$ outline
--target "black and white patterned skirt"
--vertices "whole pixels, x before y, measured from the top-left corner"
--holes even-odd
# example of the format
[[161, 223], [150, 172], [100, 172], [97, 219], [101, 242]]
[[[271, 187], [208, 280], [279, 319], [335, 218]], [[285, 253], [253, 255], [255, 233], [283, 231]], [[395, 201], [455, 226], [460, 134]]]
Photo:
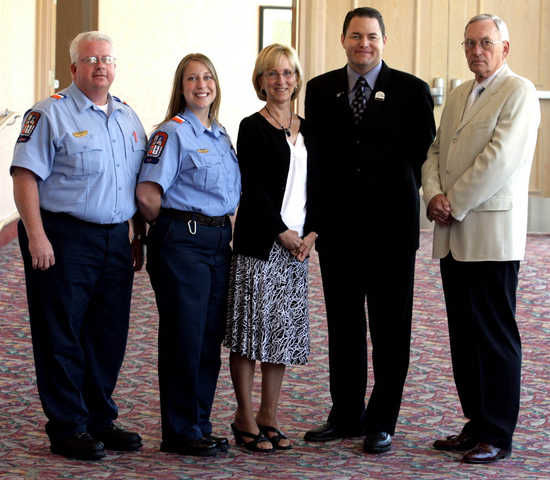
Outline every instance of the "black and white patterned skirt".
[[267, 261], [243, 255], [235, 255], [232, 261], [228, 300], [228, 310], [224, 346], [252, 360], [289, 365], [307, 364], [310, 349], [309, 341], [308, 292], [308, 259], [301, 263], [285, 248], [275, 241]]

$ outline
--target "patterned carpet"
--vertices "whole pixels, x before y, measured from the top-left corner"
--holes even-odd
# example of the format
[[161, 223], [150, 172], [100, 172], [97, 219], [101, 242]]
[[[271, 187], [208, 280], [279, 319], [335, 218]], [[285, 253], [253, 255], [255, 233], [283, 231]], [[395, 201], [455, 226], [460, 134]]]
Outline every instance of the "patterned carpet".
[[[529, 236], [527, 258], [521, 267], [518, 301], [518, 320], [523, 339], [524, 357], [520, 420], [514, 439], [513, 457], [490, 466], [461, 465], [457, 455], [434, 451], [430, 446], [434, 439], [457, 432], [463, 424], [451, 373], [448, 340], [438, 264], [430, 259], [431, 235], [423, 232], [418, 258], [411, 362], [401, 414], [392, 451], [378, 456], [362, 454], [361, 439], [337, 441], [322, 445], [304, 443], [303, 432], [324, 420], [329, 408], [326, 331], [323, 299], [316, 257], [310, 262], [312, 352], [309, 366], [288, 369], [281, 399], [280, 422], [296, 446], [290, 452], [264, 456], [255, 455], [233, 446], [227, 454], [211, 460], [159, 453], [160, 425], [156, 370], [156, 342], [157, 314], [147, 276], [143, 271], [136, 276], [128, 350], [115, 395], [120, 409], [120, 424], [142, 433], [145, 447], [138, 453], [111, 454], [99, 462], [72, 461], [50, 454], [47, 439], [43, 431], [45, 422], [36, 389], [22, 266], [16, 241], [0, 249], [0, 479], [10, 480], [91, 479], [171, 479], [309, 479], [313, 480], [400, 479], [550, 479], [550, 337], [550, 235]], [[228, 436], [235, 404], [224, 351], [224, 361], [213, 412], [214, 433]]]

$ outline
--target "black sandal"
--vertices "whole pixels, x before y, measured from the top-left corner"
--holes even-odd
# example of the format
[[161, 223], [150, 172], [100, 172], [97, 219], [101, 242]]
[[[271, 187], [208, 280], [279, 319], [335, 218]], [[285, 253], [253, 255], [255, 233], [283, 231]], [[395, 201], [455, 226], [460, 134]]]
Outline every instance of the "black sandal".
[[[270, 441], [275, 449], [280, 450], [288, 450], [292, 449], [292, 444], [284, 446], [280, 445], [280, 441], [283, 439], [287, 439], [289, 438], [279, 430], [274, 427], [270, 426], [258, 425], [261, 433], [266, 437], [268, 441]], [[275, 435], [270, 436], [269, 433], [274, 433]]]
[[[270, 439], [265, 437], [260, 430], [260, 433], [256, 435], [249, 432], [239, 430], [233, 422], [231, 428], [237, 445], [242, 445], [247, 449], [254, 452], [267, 453], [272, 453], [276, 450], [273, 448], [267, 449], [258, 447], [258, 443], [263, 442], [269, 442], [273, 443]], [[252, 441], [244, 441], [244, 437], [252, 439]]]

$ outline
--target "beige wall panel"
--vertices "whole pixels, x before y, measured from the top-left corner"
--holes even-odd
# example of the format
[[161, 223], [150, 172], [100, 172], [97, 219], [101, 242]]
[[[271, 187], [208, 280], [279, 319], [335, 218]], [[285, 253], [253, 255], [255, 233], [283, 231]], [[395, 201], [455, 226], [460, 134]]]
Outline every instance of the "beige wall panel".
[[[446, 2], [441, 2], [437, 0], [418, 0], [417, 5], [418, 19], [416, 25], [417, 30], [416, 35], [418, 40], [415, 49], [416, 64], [415, 75], [421, 77], [431, 85], [434, 77], [439, 77], [446, 78], [447, 66], [447, 56], [448, 40], [447, 29], [448, 7]], [[431, 49], [426, 47], [431, 45]]]
[[[484, 12], [489, 12], [498, 15], [506, 21], [510, 30], [511, 48], [508, 63], [515, 72], [530, 79], [539, 90], [550, 90], [550, 64], [548, 60], [550, 53], [547, 43], [550, 39], [550, 2], [546, 0], [526, 0], [522, 3], [499, 0], [482, 0], [481, 4]], [[547, 132], [550, 121], [550, 100], [541, 100], [541, 107], [542, 116], [538, 142], [530, 179], [530, 192], [535, 195], [550, 196], [550, 144]]]
[[343, 67], [347, 61], [345, 53], [341, 43], [342, 28], [345, 16], [349, 10], [354, 9], [356, 4], [351, 0], [327, 0], [327, 15], [326, 32], [325, 71], [329, 71], [335, 69]]
[[[99, 29], [111, 34], [116, 45], [117, 65], [117, 77], [112, 89], [113, 93], [127, 101], [138, 113], [147, 131], [164, 117], [172, 87], [173, 76], [178, 63], [187, 53], [198, 52], [206, 54], [213, 61], [221, 82], [222, 97], [220, 118], [235, 144], [239, 124], [242, 118], [260, 109], [264, 105], [257, 98], [251, 82], [251, 76], [258, 51], [259, 17], [259, 6], [267, 2], [259, 0], [239, 0], [238, 4], [224, 0], [209, 0], [206, 7], [203, 0], [157, 0], [153, 2], [146, 0], [99, 0]], [[267, 4], [275, 6], [292, 6], [291, 0], [270, 0]]]
[[35, 29], [36, 33], [35, 56], [35, 101], [40, 100], [54, 93], [55, 57], [56, 8], [56, 0], [36, 0], [36, 24]]
[[537, 141], [537, 145], [534, 157], [530, 175], [529, 188], [529, 193], [537, 195], [541, 195], [543, 190], [542, 177], [542, 170], [543, 164], [542, 160], [543, 150], [543, 133], [539, 128], [539, 133]]
[[302, 66], [304, 77], [304, 87], [298, 96], [296, 108], [298, 114], [304, 116], [305, 83], [310, 79], [324, 72], [326, 60], [326, 45], [327, 9], [326, 0], [299, 0], [297, 5], [298, 13], [298, 27], [297, 50]]
[[327, 11], [326, 0], [299, 0], [298, 7], [298, 23], [299, 27], [298, 34], [297, 50], [301, 60], [304, 77], [306, 81], [325, 71], [326, 49], [326, 43]]
[[540, 57], [536, 60], [541, 70], [540, 77], [542, 82], [541, 89], [544, 90], [550, 90], [550, 0], [541, 0], [542, 7], [541, 10], [541, 40]]
[[384, 50], [384, 58], [391, 67], [413, 73], [415, 72], [415, 63], [417, 43], [417, 30], [416, 26], [417, 22], [417, 0], [374, 0], [372, 1], [363, 1], [357, 2], [359, 6], [370, 6], [379, 10], [383, 16], [388, 40]]
[[0, 17], [2, 21], [2, 28], [0, 28], [0, 56], [2, 63], [0, 70], [0, 110], [10, 109], [9, 110], [23, 112], [34, 103], [35, 51], [36, 8], [34, 0], [20, 0], [16, 1], [0, 1]]
[[470, 18], [479, 13], [479, 5], [477, 0], [449, 0], [448, 40], [448, 80], [459, 79], [463, 81], [473, 78], [473, 75], [469, 69], [465, 57], [464, 50], [460, 43], [464, 40], [464, 29], [465, 25]]
[[524, 0], [520, 2], [514, 2], [507, 0], [481, 0], [482, 13], [491, 13], [500, 16], [507, 24], [510, 32], [511, 46], [508, 62], [511, 68], [517, 73], [530, 79], [539, 89], [543, 84], [541, 57], [541, 22], [543, 21], [541, 0]]
[[[417, 27], [416, 63], [417, 67], [413, 73], [427, 82], [430, 86], [434, 86], [434, 78], [443, 78], [445, 89], [443, 103], [449, 91], [448, 77], [447, 79], [449, 41], [448, 34], [448, 19], [449, 13], [448, 2], [443, 2], [439, 0], [419, 0], [417, 3], [417, 10], [418, 14]], [[434, 115], [438, 124], [443, 106], [443, 105], [438, 106], [436, 105], [434, 109]]]
[[546, 197], [550, 197], [550, 139], [548, 135], [548, 130], [547, 126], [550, 125], [550, 100], [541, 100], [541, 125], [539, 129], [539, 134], [536, 152], [530, 178], [530, 193]]
[[[0, 31], [0, 56], [2, 64], [0, 71], [0, 112], [7, 110], [21, 114], [31, 107], [35, 100], [35, 94], [36, 0], [23, 0], [11, 1], [0, 1], [0, 17], [2, 21], [2, 27]], [[8, 222], [16, 218], [16, 208], [13, 200], [12, 183], [9, 173], [9, 165], [11, 164], [14, 145], [21, 125], [21, 118], [17, 119], [13, 125], [7, 125], [13, 122], [13, 114], [6, 122], [0, 126], [0, 229]]]

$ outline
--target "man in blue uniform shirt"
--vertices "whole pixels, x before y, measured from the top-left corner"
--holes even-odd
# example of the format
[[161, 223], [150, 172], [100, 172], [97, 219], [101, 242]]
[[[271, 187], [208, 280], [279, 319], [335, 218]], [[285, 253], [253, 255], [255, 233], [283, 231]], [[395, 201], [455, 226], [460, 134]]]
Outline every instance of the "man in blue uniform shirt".
[[72, 458], [97, 460], [105, 456], [104, 449], [131, 451], [141, 447], [141, 437], [136, 433], [126, 431], [113, 424], [117, 416], [117, 406], [111, 398], [123, 358], [127, 339], [133, 271], [141, 268], [143, 255], [141, 246], [142, 222], [135, 221], [133, 241], [129, 241], [129, 220], [136, 214], [135, 185], [146, 142], [144, 129], [132, 109], [108, 93], [115, 76], [115, 63], [111, 38], [99, 32], [84, 32], [75, 37], [70, 46], [72, 82], [70, 87], [35, 105], [25, 116], [21, 133], [16, 144], [11, 169], [16, 204], [21, 217], [19, 224], [19, 239], [24, 262], [38, 391], [48, 421], [46, 425], [52, 452]]

